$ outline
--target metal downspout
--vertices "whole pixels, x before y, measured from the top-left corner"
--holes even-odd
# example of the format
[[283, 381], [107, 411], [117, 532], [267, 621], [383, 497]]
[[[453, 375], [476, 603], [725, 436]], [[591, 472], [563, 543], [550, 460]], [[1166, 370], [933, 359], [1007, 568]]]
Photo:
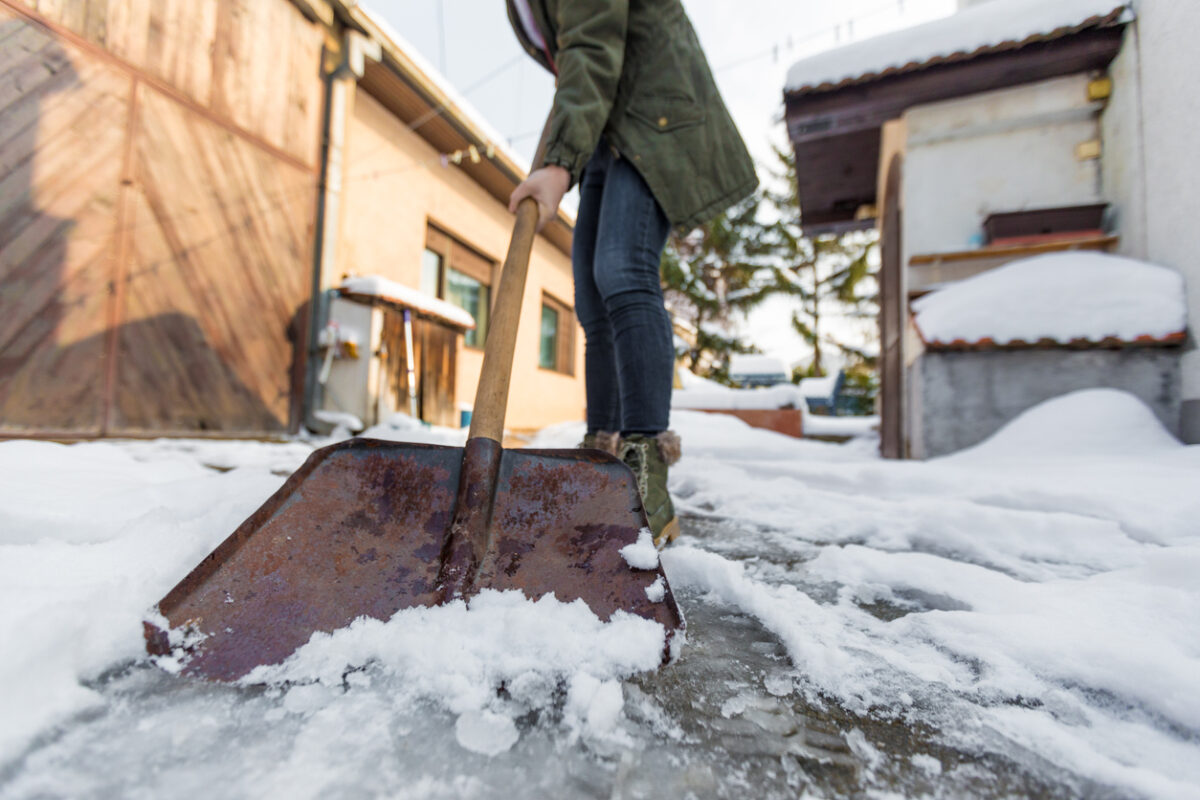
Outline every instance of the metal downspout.
[[307, 366], [305, 374], [303, 425], [315, 434], [328, 435], [335, 426], [316, 418], [315, 411], [324, 406], [324, 387], [318, 379], [321, 363], [320, 333], [327, 323], [330, 300], [337, 294], [335, 289], [325, 289], [326, 278], [337, 265], [344, 170], [343, 161], [349, 96], [353, 86], [363, 75], [367, 56], [377, 61], [381, 56], [381, 45], [350, 29], [342, 35], [339, 63], [325, 76], [325, 109], [323, 123], [320, 193], [316, 215], [313, 264], [307, 339]]

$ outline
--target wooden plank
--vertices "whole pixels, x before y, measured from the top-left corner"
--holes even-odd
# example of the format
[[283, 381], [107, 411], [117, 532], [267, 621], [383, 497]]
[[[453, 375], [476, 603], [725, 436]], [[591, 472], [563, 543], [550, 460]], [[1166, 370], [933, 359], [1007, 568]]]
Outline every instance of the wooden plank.
[[128, 79], [121, 72], [62, 43], [43, 28], [0, 8], [0, 28], [22, 28], [10, 41], [22, 46], [3, 49], [9, 74], [46, 74], [47, 80], [8, 85], [25, 91], [7, 92], [0, 106], [0, 162], [4, 170], [0, 190], [0, 433], [18, 435], [52, 431], [91, 435], [99, 432], [105, 317], [123, 129], [128, 101]]

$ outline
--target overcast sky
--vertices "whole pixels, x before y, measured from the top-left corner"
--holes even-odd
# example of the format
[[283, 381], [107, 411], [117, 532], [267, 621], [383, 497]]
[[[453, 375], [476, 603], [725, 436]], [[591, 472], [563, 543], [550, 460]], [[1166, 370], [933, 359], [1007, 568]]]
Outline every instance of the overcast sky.
[[[771, 141], [783, 144], [782, 91], [788, 66], [805, 55], [951, 13], [956, 0], [684, 0], [725, 100], [752, 154], [761, 162], [769, 158]], [[504, 0], [366, 0], [362, 3], [388, 22], [443, 74], [517, 151], [530, 159], [553, 95], [553, 78], [523, 53], [509, 27]], [[791, 301], [780, 300], [757, 309], [743, 330], [758, 347], [791, 363], [806, 358], [809, 348], [790, 330]]]

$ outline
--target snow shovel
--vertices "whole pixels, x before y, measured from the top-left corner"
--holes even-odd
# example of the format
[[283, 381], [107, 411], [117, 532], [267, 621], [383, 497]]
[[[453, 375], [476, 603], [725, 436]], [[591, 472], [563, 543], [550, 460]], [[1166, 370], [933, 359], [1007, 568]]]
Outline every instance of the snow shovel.
[[660, 623], [667, 633], [663, 660], [683, 621], [661, 568], [635, 569], [620, 551], [638, 540], [647, 523], [633, 473], [615, 457], [595, 450], [505, 450], [501, 444], [519, 313], [538, 216], [536, 200], [525, 199], [519, 209], [494, 308], [468, 441], [462, 448], [355, 439], [316, 450], [286, 483], [158, 603], [156, 621], [144, 624], [148, 652], [163, 656], [182, 646], [184, 674], [222, 681], [238, 680], [258, 666], [281, 663], [317, 631], [333, 632], [363, 615], [386, 621], [398, 610], [467, 599], [484, 589], [521, 591], [532, 600], [552, 593], [562, 602], [581, 599], [603, 620], [622, 610]]

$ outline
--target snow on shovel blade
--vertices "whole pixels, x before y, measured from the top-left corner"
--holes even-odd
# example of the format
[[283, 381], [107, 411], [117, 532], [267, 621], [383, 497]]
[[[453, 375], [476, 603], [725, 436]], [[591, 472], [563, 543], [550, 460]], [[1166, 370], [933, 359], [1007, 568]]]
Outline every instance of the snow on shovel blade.
[[[237, 680], [257, 666], [282, 662], [317, 631], [331, 632], [364, 615], [385, 620], [402, 608], [437, 605], [485, 589], [519, 589], [533, 600], [551, 592], [563, 603], [581, 599], [603, 620], [620, 609], [662, 623], [669, 639], [684, 624], [669, 588], [658, 603], [645, 593], [663, 575], [661, 569], [632, 569], [619, 551], [636, 540], [646, 522], [632, 473], [619, 460], [598, 451], [503, 450], [491, 439], [470, 439], [465, 449], [356, 439], [316, 450], [298, 472], [157, 604], [171, 631], [186, 632], [185, 674], [219, 680]], [[157, 656], [171, 653], [171, 632], [146, 622], [147, 649]]]

